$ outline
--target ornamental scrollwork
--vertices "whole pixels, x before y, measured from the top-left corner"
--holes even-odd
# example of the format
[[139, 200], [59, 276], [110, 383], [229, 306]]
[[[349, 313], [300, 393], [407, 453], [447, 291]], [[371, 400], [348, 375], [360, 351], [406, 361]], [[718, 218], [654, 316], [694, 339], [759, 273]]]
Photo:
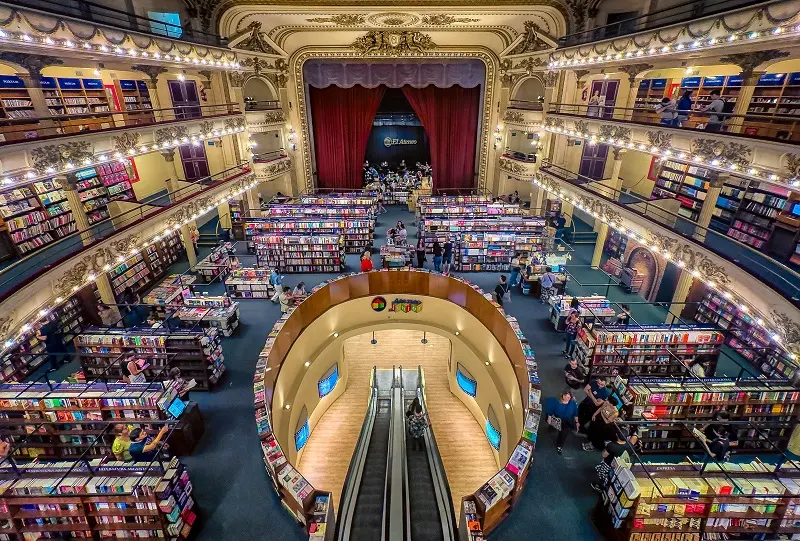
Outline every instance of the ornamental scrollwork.
[[524, 21], [524, 38], [509, 54], [513, 55], [536, 52], [555, 48], [540, 37], [541, 30], [534, 21]]
[[500, 169], [508, 173], [516, 175], [523, 175], [527, 173], [527, 168], [521, 164], [509, 159], [500, 158], [499, 165]]
[[430, 35], [415, 31], [393, 31], [373, 30], [353, 42], [349, 47], [364, 55], [380, 54], [391, 55], [408, 55], [421, 54], [436, 47]]
[[5, 316], [0, 319], [0, 335], [4, 341], [16, 324], [17, 314], [16, 310], [13, 310]]
[[64, 169], [67, 164], [71, 164], [75, 166], [81, 165], [87, 160], [93, 159], [90, 142], [71, 142], [63, 144], [43, 146], [30, 151], [34, 169], [40, 174], [46, 174], [55, 170]]
[[241, 65], [248, 67], [251, 67], [256, 75], [262, 74], [263, 70], [269, 67], [269, 63], [266, 61], [258, 57], [249, 57], [242, 60]]
[[727, 143], [719, 140], [708, 138], [700, 138], [692, 140], [692, 152], [697, 155], [707, 160], [719, 159], [724, 160], [729, 163], [733, 163], [740, 167], [746, 167], [751, 163], [752, 148], [739, 143]]
[[242, 87], [248, 77], [247, 73], [242, 72], [230, 71], [228, 73], [230, 80], [231, 86], [236, 87]]
[[589, 133], [589, 126], [588, 122], [581, 120], [579, 120], [574, 123], [574, 128], [577, 132], [581, 134], [585, 134]]
[[549, 71], [544, 73], [543, 77], [543, 81], [546, 88], [553, 88], [556, 86], [559, 74], [557, 71]]
[[291, 170], [292, 164], [291, 159], [285, 159], [269, 165], [267, 168], [267, 174], [270, 176], [276, 176], [287, 172]]
[[791, 353], [800, 354], [800, 326], [796, 321], [786, 314], [773, 310], [771, 316], [777, 332], [781, 338], [783, 344]]
[[105, 271], [103, 266], [113, 263], [116, 256], [129, 253], [135, 247], [139, 240], [139, 235], [131, 235], [117, 241], [111, 241], [107, 247], [98, 248], [91, 253], [82, 257], [54, 283], [53, 290], [57, 296], [67, 297], [86, 285], [92, 275], [97, 275]]
[[784, 162], [784, 166], [787, 171], [789, 176], [793, 178], [800, 177], [800, 155], [790, 153], [785, 155], [782, 160]]
[[267, 34], [261, 31], [262, 26], [261, 22], [254, 21], [242, 32], [237, 37], [249, 32], [249, 36], [232, 47], [249, 51], [276, 55], [280, 54], [267, 40]]
[[648, 231], [648, 242], [655, 247], [659, 251], [668, 254], [673, 261], [682, 261], [685, 267], [695, 270], [707, 280], [712, 280], [722, 285], [729, 285], [731, 280], [727, 272], [723, 266], [716, 263], [709, 258], [701, 251], [695, 250], [688, 244], [682, 243], [676, 238], [656, 232]]
[[112, 142], [115, 150], [122, 153], [127, 153], [130, 149], [134, 149], [139, 146], [140, 134], [136, 133], [127, 132], [117, 136], [112, 136]]
[[538, 68], [542, 68], [546, 66], [546, 62], [539, 57], [529, 57], [524, 59], [515, 65], [514, 64], [513, 69], [524, 69], [528, 75], [532, 75]]
[[511, 110], [505, 112], [503, 119], [504, 122], [519, 123], [524, 123], [525, 119], [524, 114], [518, 111], [509, 111]]
[[274, 111], [270, 111], [265, 114], [264, 118], [264, 122], [268, 124], [281, 123], [285, 121], [285, 116], [282, 110], [276, 110]]
[[545, 121], [545, 126], [549, 128], [555, 128], [555, 129], [559, 128], [563, 129], [565, 127], [565, 123], [564, 119], [551, 117], [547, 117]]
[[608, 139], [613, 139], [614, 141], [629, 142], [631, 139], [631, 129], [618, 126], [613, 126], [604, 124], [601, 125], [598, 133], [598, 137]]
[[186, 127], [173, 126], [175, 127], [165, 127], [156, 130], [156, 143], [160, 146], [166, 143], [172, 143], [175, 141], [187, 136], [187, 131]]
[[213, 124], [211, 121], [204, 121], [199, 124], [200, 133], [203, 134], [208, 134], [212, 133], [213, 129], [214, 129]]
[[456, 17], [446, 14], [435, 14], [433, 15], [429, 15], [423, 16], [421, 24], [425, 26], [447, 26], [456, 23], [470, 23], [479, 22], [481, 19], [461, 17]]
[[240, 116], [236, 118], [228, 118], [224, 119], [223, 124], [225, 130], [229, 129], [234, 130], [242, 129], [246, 127], [246, 123], [245, 119]]
[[359, 26], [365, 24], [365, 18], [363, 15], [351, 14], [341, 14], [328, 17], [320, 17], [305, 19], [311, 23], [332, 23], [338, 26]]
[[659, 130], [654, 132], [650, 131], [647, 132], [647, 138], [651, 146], [655, 147], [661, 151], [663, 151], [672, 148], [672, 134], [665, 133]]

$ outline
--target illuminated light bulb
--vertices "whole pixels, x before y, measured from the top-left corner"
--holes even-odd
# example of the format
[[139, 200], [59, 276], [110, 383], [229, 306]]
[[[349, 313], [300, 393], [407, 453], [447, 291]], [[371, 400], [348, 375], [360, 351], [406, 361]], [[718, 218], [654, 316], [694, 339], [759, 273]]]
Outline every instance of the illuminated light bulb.
[[679, 260], [677, 263], [678, 266], [682, 268], [686, 265], [685, 264], [683, 260]]
[[59, 297], [61, 296], [57, 297], [55, 301], [57, 302], [55, 303], [61, 303], [63, 301], [63, 297]]
[[646, 148], [647, 147], [643, 144], [639, 144], [638, 147], [639, 150], [645, 150]]
[[4, 38], [7, 37], [7, 33], [1, 30], [0, 31], [0, 38]]
[[769, 337], [774, 341], [779, 342], [780, 340], [780, 336], [777, 334], [773, 334]]
[[143, 153], [147, 152], [148, 150], [147, 146], [143, 145], [140, 148], [139, 146], [139, 151]]
[[748, 168], [748, 174], [752, 175], [756, 175], [758, 174], [758, 170], [754, 168], [750, 168], [749, 170]]
[[748, 36], [749, 39], [754, 39], [758, 37], [758, 32], [751, 32]]
[[778, 180], [778, 176], [774, 174], [770, 174], [769, 179], [773, 181], [774, 181]]
[[681, 152], [678, 156], [678, 158], [683, 159], [685, 159], [687, 155], [686, 154], [686, 153]]
[[718, 166], [720, 163], [721, 162], [717, 159], [713, 159], [711, 162], [711, 165], [716, 166]]
[[696, 270], [692, 270], [691, 273], [694, 278], [699, 277], [700, 273]]
[[72, 291], [74, 292], [77, 292], [79, 290], [79, 286], [76, 285], [72, 287]]
[[105, 264], [103, 268], [106, 271], [110, 270], [111, 267], [110, 264]]
[[694, 48], [696, 48], [700, 46], [702, 44], [698, 41], [695, 41], [690, 45]]
[[124, 52], [122, 48], [120, 47], [116, 47], [114, 50], [115, 53], [118, 54], [123, 54]]
[[738, 165], [734, 163], [732, 163], [728, 165], [731, 170], [736, 170], [738, 169]]
[[44, 39], [44, 43], [49, 44], [53, 44], [54, 42], [51, 38], [47, 37]]
[[185, 76], [182, 74], [178, 74], [178, 78], [180, 81], [184, 81], [185, 80]]
[[14, 345], [14, 341], [10, 339], [9, 339], [4, 342], [5, 347], [10, 347]]
[[681, 43], [677, 45], [676, 46], [676, 50], [682, 50], [684, 49], [684, 45]]
[[655, 48], [651, 48], [648, 50], [648, 54], [652, 55], [655, 54], [656, 50]]
[[656, 153], [657, 153], [659, 149], [657, 148], [659, 147], [653, 146], [651, 148], [651, 152]]
[[763, 319], [757, 317], [756, 322], [759, 326], [763, 326], [764, 322]]
[[153, 55], [155, 59], [161, 59], [161, 54], [159, 52], [155, 52]]
[[108, 47], [104, 45], [101, 45], [100, 47], [100, 51], [103, 52], [108, 52]]
[[781, 33], [782, 33], [782, 28], [778, 27], [777, 27], [773, 29], [772, 32], [773, 35], [777, 35]]
[[304, 364], [304, 365], [307, 369], [310, 365], [310, 361], [306, 361]]
[[137, 51], [133, 49], [129, 49], [128, 52], [130, 56], [134, 56], [134, 57], [138, 55], [138, 53]]
[[710, 44], [708, 45], [712, 45], [716, 44], [716, 40], [715, 38], [711, 38], [708, 43]]
[[32, 39], [29, 35], [25, 34], [23, 34], [22, 37], [23, 41], [29, 42], [33, 40]]
[[730, 35], [727, 39], [728, 42], [732, 42], [735, 41], [736, 37], [735, 35]]
[[112, 155], [115, 156], [113, 157], [118, 159], [122, 157], [122, 153], [118, 151], [117, 151]]
[[25, 332], [29, 331], [31, 329], [30, 325], [26, 323], [21, 328], [22, 331]]
[[643, 55], [643, 51], [641, 50], [639, 50], [636, 52], [636, 56], [641, 56]]
[[141, 54], [141, 56], [146, 58], [149, 57], [149, 53], [145, 51], [142, 51]]
[[488, 361], [484, 361], [485, 366], [489, 366], [490, 364], [491, 363], [487, 360]]
[[7, 177], [2, 179], [2, 184], [7, 185], [12, 183], [12, 180], [9, 178]]
[[87, 49], [91, 49], [92, 47], [90, 43], [86, 42], [84, 44], [84, 48]]
[[726, 299], [730, 299], [732, 298], [732, 294], [730, 292], [726, 291], [723, 295]]
[[36, 176], [32, 171], [28, 171], [25, 176], [30, 179], [35, 177]]
[[664, 53], [665, 53], [669, 51], [669, 47], [667, 46], [665, 46], [661, 48], [661, 52]]
[[742, 305], [738, 308], [743, 312], [747, 312], [749, 310], [747, 306], [746, 305]]

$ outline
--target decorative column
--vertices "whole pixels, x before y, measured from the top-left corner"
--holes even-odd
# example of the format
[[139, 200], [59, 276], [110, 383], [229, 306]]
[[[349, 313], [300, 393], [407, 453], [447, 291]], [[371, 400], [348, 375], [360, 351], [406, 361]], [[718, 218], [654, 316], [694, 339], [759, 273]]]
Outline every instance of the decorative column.
[[595, 219], [594, 230], [597, 234], [597, 238], [591, 262], [591, 267], [599, 267], [600, 261], [602, 256], [604, 245], [606, 241], [608, 230], [608, 225], [598, 219]]
[[741, 69], [742, 85], [733, 112], [734, 117], [726, 119], [725, 124], [730, 132], [741, 134], [745, 115], [748, 111], [755, 87], [760, 77], [765, 73], [763, 70], [757, 71], [757, 67], [769, 61], [789, 56], [789, 53], [778, 50], [767, 50], [747, 53], [738, 53], [725, 56], [720, 59], [721, 63], [738, 65]]
[[[189, 261], [190, 267], [194, 267], [197, 263], [197, 256], [195, 251], [194, 246], [191, 240], [191, 235], [190, 228], [189, 224], [185, 224], [180, 227], [180, 234], [185, 248], [188, 261]], [[194, 221], [190, 224], [194, 227]]]
[[680, 275], [676, 285], [674, 293], [670, 303], [669, 312], [666, 319], [666, 324], [676, 323], [680, 323], [680, 315], [683, 310], [687, 298], [693, 282], [693, 278], [692, 273], [685, 269], [681, 269]]
[[77, 178], [71, 173], [64, 176], [53, 177], [60, 183], [67, 198], [77, 231], [82, 231], [80, 236], [83, 245], [88, 245], [94, 238], [90, 229], [90, 224], [82, 202], [76, 187]]
[[711, 181], [701, 208], [700, 213], [696, 222], [698, 226], [695, 230], [694, 236], [697, 241], [704, 242], [706, 237], [706, 233], [710, 223], [718, 198], [725, 183], [725, 176], [719, 174], [716, 179]]
[[175, 201], [173, 194], [179, 190], [179, 181], [177, 169], [175, 162], [175, 151], [174, 147], [169, 149], [161, 150], [160, 152], [162, 156], [167, 163], [167, 173], [169, 176], [166, 182], [171, 201]]
[[612, 147], [613, 158], [611, 171], [609, 180], [602, 183], [609, 188], [609, 192], [607, 196], [617, 201], [622, 187], [622, 179], [620, 179], [619, 175], [624, 157], [625, 153], [625, 149]]
[[106, 272], [98, 274], [95, 284], [100, 294], [100, 299], [104, 304], [108, 304], [112, 305], [117, 303], [111, 282]]
[[254, 217], [261, 217], [262, 213], [258, 197], [259, 193], [258, 190], [260, 185], [256, 185], [256, 187], [245, 191], [244, 204], [247, 216]]
[[613, 116], [616, 118], [631, 120], [633, 112], [632, 110], [635, 106], [635, 102], [638, 92], [639, 83], [643, 78], [645, 73], [655, 67], [651, 64], [645, 63], [637, 63], [620, 67], [620, 71], [628, 74], [629, 92], [623, 110], [617, 109]]

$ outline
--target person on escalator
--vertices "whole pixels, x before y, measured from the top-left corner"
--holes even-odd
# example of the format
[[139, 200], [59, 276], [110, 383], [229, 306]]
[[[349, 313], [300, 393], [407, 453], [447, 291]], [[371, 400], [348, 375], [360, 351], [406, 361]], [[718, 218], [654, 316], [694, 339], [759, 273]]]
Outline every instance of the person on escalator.
[[416, 396], [406, 411], [405, 415], [408, 420], [413, 414], [414, 416], [414, 412], [417, 406], [420, 406], [419, 398], [417, 397]]
[[426, 416], [423, 414], [421, 405], [417, 402], [416, 404], [413, 404], [413, 411], [412, 415], [408, 417], [408, 422], [409, 434], [412, 439], [412, 450], [425, 450], [424, 437], [425, 430], [428, 426], [428, 422]]

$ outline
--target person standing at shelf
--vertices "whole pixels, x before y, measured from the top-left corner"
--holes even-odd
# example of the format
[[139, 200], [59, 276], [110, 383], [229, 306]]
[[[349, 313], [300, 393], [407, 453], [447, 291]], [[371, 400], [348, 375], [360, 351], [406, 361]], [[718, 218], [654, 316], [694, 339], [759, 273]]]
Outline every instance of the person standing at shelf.
[[583, 371], [579, 365], [577, 359], [572, 358], [564, 368], [566, 385], [575, 390], [579, 390], [583, 385], [584, 379], [584, 375]]
[[620, 457], [625, 453], [635, 448], [638, 443], [638, 435], [634, 434], [630, 436], [628, 430], [623, 427], [617, 426], [617, 436], [606, 444], [602, 454], [602, 462], [595, 467], [598, 474], [598, 481], [591, 483], [592, 489], [601, 494], [606, 488], [612, 468], [613, 459]]
[[721, 98], [719, 89], [715, 89], [710, 91], [711, 102], [709, 105], [701, 109], [700, 112], [709, 112], [709, 117], [705, 127], [705, 131], [716, 132], [720, 132], [725, 119], [723, 112], [726, 103]]
[[453, 253], [453, 243], [450, 237], [448, 237], [445, 242], [443, 247], [442, 262], [442, 270], [443, 274], [449, 274], [452, 263]]
[[57, 320], [49, 320], [36, 331], [36, 337], [45, 347], [45, 354], [52, 370], [58, 369], [61, 365], [66, 363], [64, 356], [64, 352], [63, 339], [59, 329]]
[[121, 366], [123, 374], [123, 380], [128, 383], [133, 384], [146, 383], [146, 377], [143, 371], [149, 366], [144, 359], [136, 359], [132, 353], [129, 353], [123, 360]]
[[[124, 326], [131, 327], [135, 326], [139, 323], [138, 305], [140, 302], [140, 296], [133, 291], [132, 287], [128, 286], [124, 291], [122, 297], [122, 304], [124, 305], [123, 312], [124, 315], [123, 320]], [[128, 318], [129, 323], [125, 324], [124, 318]]]
[[432, 247], [433, 255], [434, 269], [437, 273], [441, 271], [442, 257], [443, 252], [441, 246], [437, 240], [435, 240]]
[[300, 281], [294, 289], [292, 293], [293, 298], [294, 297], [303, 297], [307, 296], [307, 293], [305, 287], [304, 282]]
[[130, 437], [131, 443], [128, 450], [133, 461], [140, 462], [147, 462], [151, 461], [155, 458], [157, 449], [160, 442], [167, 433], [169, 429], [168, 425], [163, 425], [156, 437], [149, 441], [146, 433], [142, 428], [134, 428], [130, 433]]
[[563, 450], [563, 446], [570, 432], [578, 427], [578, 408], [572, 396], [572, 391], [565, 387], [558, 398], [551, 397], [546, 400], [544, 410], [548, 424], [559, 432], [556, 439], [556, 445], [558, 454], [562, 454]]
[[198, 245], [200, 234], [196, 226], [192, 226], [190, 230], [190, 238], [194, 249], [196, 254], [198, 251]]
[[269, 281], [270, 286], [274, 289], [274, 293], [271, 298], [271, 302], [277, 303], [281, 290], [281, 285], [283, 277], [278, 273], [277, 269], [273, 268], [270, 274]]
[[290, 308], [292, 299], [291, 288], [287, 286], [283, 286], [282, 291], [279, 296], [279, 302], [282, 315], [288, 312]]
[[426, 259], [426, 249], [424, 239], [420, 238], [417, 243], [416, 248], [417, 268], [424, 268], [424, 264]]
[[594, 414], [606, 401], [611, 394], [611, 390], [607, 385], [607, 377], [601, 376], [592, 381], [584, 387], [586, 396], [577, 409], [580, 422], [579, 429], [581, 433], [585, 434]]
[[129, 449], [131, 445], [130, 432], [130, 427], [126, 424], [118, 424], [114, 426], [115, 439], [112, 444], [112, 453], [117, 460], [124, 461], [132, 461], [132, 458]]
[[626, 325], [629, 323], [630, 315], [630, 306], [627, 304], [621, 304], [620, 307], [622, 310], [622, 312], [616, 315], [616, 325]]
[[674, 126], [677, 120], [676, 104], [668, 97], [664, 97], [661, 101], [661, 103], [655, 106], [655, 112], [660, 115], [660, 124], [666, 126]]
[[553, 295], [556, 278], [552, 271], [551, 267], [547, 266], [545, 269], [545, 273], [539, 278], [541, 291], [540, 297], [542, 304], [546, 304]]
[[692, 94], [694, 89], [688, 89], [684, 93], [678, 101], [676, 105], [678, 126], [683, 126], [688, 121], [693, 105]]
[[520, 275], [521, 271], [521, 266], [519, 257], [515, 256], [511, 261], [510, 272], [509, 286], [513, 288], [517, 285], [518, 279], [521, 283]]
[[577, 335], [581, 326], [580, 318], [578, 310], [573, 309], [567, 317], [565, 321], [566, 341], [566, 345], [564, 350], [562, 353], [567, 359], [571, 358], [577, 345], [576, 343]]
[[494, 295], [496, 302], [500, 305], [501, 309], [503, 306], [504, 298], [509, 291], [505, 275], [500, 275], [498, 284], [496, 286], [494, 291]]
[[373, 265], [371, 259], [371, 254], [367, 249], [362, 255], [360, 263], [360, 272], [368, 272], [373, 270]]
[[425, 451], [425, 446], [424, 439], [425, 430], [429, 425], [426, 417], [419, 402], [412, 404], [412, 414], [408, 418], [408, 425], [409, 433], [412, 439], [412, 450], [417, 450]]
[[398, 222], [398, 226], [396, 235], [395, 240], [396, 244], [401, 245], [401, 246], [406, 245], [407, 241], [407, 231], [404, 224], [402, 222]]
[[112, 327], [117, 326], [121, 326], [122, 321], [122, 317], [116, 307], [112, 307], [102, 303], [97, 305], [98, 315], [103, 325]]

